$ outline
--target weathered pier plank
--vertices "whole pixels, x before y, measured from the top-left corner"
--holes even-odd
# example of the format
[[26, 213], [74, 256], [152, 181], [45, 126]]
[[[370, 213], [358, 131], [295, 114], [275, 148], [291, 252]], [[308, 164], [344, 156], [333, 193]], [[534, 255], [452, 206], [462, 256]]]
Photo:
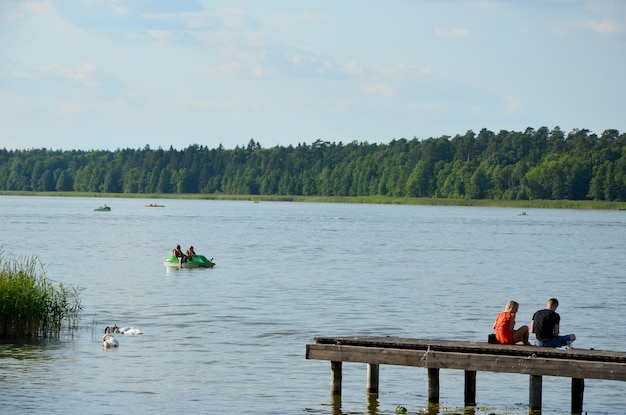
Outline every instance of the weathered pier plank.
[[570, 349], [564, 350], [527, 346], [505, 345], [493, 345], [489, 343], [388, 337], [355, 336], [351, 337], [316, 337], [316, 343], [306, 345], [306, 359], [331, 361], [331, 394], [341, 395], [341, 362], [368, 363], [368, 377], [367, 384], [368, 392], [375, 393], [379, 390], [379, 365], [396, 365], [428, 368], [429, 383], [428, 388], [429, 403], [439, 403], [439, 369], [465, 370], [465, 405], [475, 405], [476, 385], [476, 373], [481, 371], [515, 373], [530, 375], [529, 394], [529, 405], [532, 410], [541, 409], [541, 398], [542, 376], [572, 377], [572, 413], [582, 413], [584, 379], [594, 379], [626, 381], [626, 352]]

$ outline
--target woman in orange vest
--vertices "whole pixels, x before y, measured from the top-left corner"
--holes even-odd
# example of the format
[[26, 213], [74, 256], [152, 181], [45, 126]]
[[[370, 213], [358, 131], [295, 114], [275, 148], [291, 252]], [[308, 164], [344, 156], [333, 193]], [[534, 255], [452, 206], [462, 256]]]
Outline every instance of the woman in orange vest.
[[496, 338], [499, 344], [514, 344], [521, 341], [525, 345], [532, 345], [529, 341], [529, 329], [527, 325], [522, 326], [516, 330], [515, 327], [515, 317], [519, 307], [518, 303], [514, 301], [509, 301], [506, 305], [504, 311], [499, 313], [494, 323], [493, 327], [495, 330]]

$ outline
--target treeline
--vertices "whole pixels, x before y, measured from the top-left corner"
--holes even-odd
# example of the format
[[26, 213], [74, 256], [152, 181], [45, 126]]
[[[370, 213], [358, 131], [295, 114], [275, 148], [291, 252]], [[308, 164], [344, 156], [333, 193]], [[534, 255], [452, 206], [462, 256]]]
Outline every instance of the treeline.
[[472, 130], [462, 135], [424, 139], [396, 139], [387, 144], [369, 144], [365, 142], [339, 143], [318, 140], [309, 145], [264, 148], [252, 138], [248, 145], [229, 150], [193, 144], [183, 150], [150, 148], [109, 151], [66, 151], [45, 149], [17, 150], [0, 150], [0, 190], [27, 191], [64, 191], [140, 194], [178, 193], [193, 194], [351, 196], [431, 197], [461, 199], [550, 199], [626, 201], [626, 136], [613, 129], [606, 130], [599, 136], [585, 129], [576, 129], [566, 134], [558, 126], [551, 130], [542, 127], [521, 132], [501, 130], [498, 134], [483, 128], [477, 135]]

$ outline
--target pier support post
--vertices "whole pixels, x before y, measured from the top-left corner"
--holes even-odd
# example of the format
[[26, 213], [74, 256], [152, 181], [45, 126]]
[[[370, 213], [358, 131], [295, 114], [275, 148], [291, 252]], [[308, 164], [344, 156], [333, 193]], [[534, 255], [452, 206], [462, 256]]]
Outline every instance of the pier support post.
[[541, 411], [542, 401], [542, 376], [535, 375], [531, 375], [529, 385], [529, 412], [537, 411]]
[[330, 386], [330, 391], [332, 396], [340, 396], [342, 392], [342, 361], [331, 361]]
[[367, 393], [372, 394], [379, 394], [379, 364], [367, 364]]
[[583, 414], [583, 406], [584, 384], [584, 379], [572, 378], [571, 401], [571, 414]]
[[439, 368], [428, 368], [428, 400], [429, 404], [439, 404], [439, 373], [440, 372]]
[[476, 406], [476, 371], [471, 371], [465, 370], [465, 387], [464, 392], [465, 406]]

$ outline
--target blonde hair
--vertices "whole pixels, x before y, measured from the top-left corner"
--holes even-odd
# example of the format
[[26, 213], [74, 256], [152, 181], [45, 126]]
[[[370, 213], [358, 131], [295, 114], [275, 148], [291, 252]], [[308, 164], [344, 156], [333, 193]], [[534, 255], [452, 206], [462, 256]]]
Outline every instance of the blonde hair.
[[509, 312], [515, 313], [517, 312], [519, 308], [519, 304], [516, 302], [512, 300], [506, 304], [504, 311]]

